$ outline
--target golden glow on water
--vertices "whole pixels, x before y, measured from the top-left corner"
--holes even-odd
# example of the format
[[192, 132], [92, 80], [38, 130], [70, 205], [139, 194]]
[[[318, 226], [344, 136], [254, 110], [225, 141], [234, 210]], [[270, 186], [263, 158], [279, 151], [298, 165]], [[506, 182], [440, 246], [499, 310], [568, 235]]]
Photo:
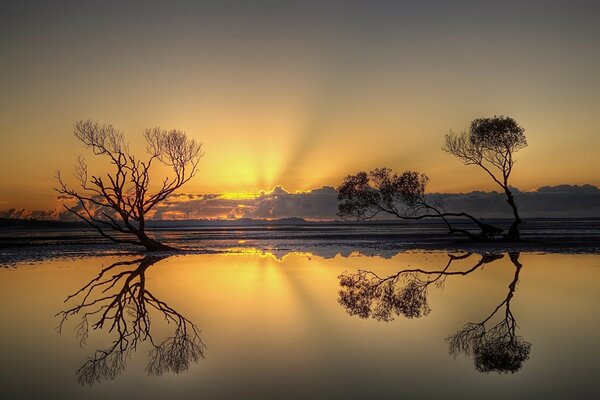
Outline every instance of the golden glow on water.
[[[548, 387], [548, 399], [584, 389], [586, 380], [595, 376], [595, 361], [600, 355], [596, 342], [600, 304], [595, 284], [600, 277], [597, 255], [522, 254], [519, 259], [523, 265], [511, 305], [521, 337], [532, 343], [531, 357], [516, 375], [480, 374], [468, 357], [452, 358], [443, 339], [466, 324], [484, 319], [505, 296], [516, 269], [506, 256], [468, 275], [447, 277], [443, 288], [429, 288], [430, 316], [411, 319], [399, 317], [388, 323], [348, 315], [338, 302], [339, 274], [369, 269], [384, 277], [405, 268], [441, 269], [449, 259], [444, 252], [404, 253], [388, 258], [353, 255], [326, 258], [306, 252], [281, 253], [248, 248], [231, 250], [228, 254], [178, 255], [161, 260], [147, 269], [144, 282], [148, 291], [197, 325], [206, 346], [206, 359], [192, 364], [188, 372], [180, 375], [167, 374], [160, 378], [144, 378], [148, 346], [143, 346], [133, 353], [127, 369], [112, 382], [97, 385], [91, 393], [75, 384], [74, 371], [97, 348], [108, 345], [114, 336], [103, 330], [93, 330], [87, 348], [79, 349], [73, 332], [79, 320], [71, 317], [62, 335], [56, 334], [57, 321], [52, 315], [67, 306], [61, 301], [94, 278], [100, 269], [119, 259], [110, 257], [49, 261], [0, 270], [0, 284], [2, 332], [3, 376], [10, 382], [2, 386], [10, 393], [22, 379], [48, 382], [44, 390], [61, 391], [67, 396], [105, 395], [116, 386], [134, 384], [143, 395], [162, 396], [182, 385], [190, 399], [200, 391], [208, 397], [235, 397], [243, 387], [245, 395], [268, 396], [292, 387], [306, 395], [320, 393], [327, 397], [350, 392], [367, 396], [364, 380], [376, 382], [379, 391], [393, 393], [400, 383], [409, 397], [426, 394], [428, 398], [464, 396], [465, 390], [478, 392], [492, 385], [500, 396], [521, 394], [526, 381], [529, 388]], [[171, 324], [165, 324], [157, 313], [151, 317], [155, 341], [173, 334]], [[467, 271], [480, 256], [475, 255], [451, 265], [454, 271]], [[564, 372], [566, 362], [582, 380], [576, 386]], [[435, 375], [449, 378], [443, 388], [426, 384]], [[35, 395], [36, 385], [20, 386], [18, 390]], [[331, 382], [346, 382], [341, 387]]]
[[[230, 256], [241, 256], [252, 255], [256, 256], [260, 258], [268, 258], [273, 260], [279, 263], [283, 262], [286, 258], [291, 257], [304, 257], [311, 261], [314, 256], [311, 252], [301, 252], [297, 251], [289, 252], [273, 252], [268, 250], [260, 249], [249, 247], [241, 247], [239, 248], [230, 248], [225, 255]], [[245, 243], [245, 240], [241, 240], [237, 243]]]

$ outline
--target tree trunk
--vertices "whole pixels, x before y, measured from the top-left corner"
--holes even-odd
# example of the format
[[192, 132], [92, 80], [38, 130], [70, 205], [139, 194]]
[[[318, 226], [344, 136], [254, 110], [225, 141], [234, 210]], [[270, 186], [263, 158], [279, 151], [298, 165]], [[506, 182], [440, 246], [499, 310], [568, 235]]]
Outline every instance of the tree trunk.
[[[488, 241], [493, 240], [495, 236], [502, 233], [502, 229], [496, 227], [483, 222], [471, 215], [464, 212], [456, 213], [451, 213], [441, 212], [435, 207], [425, 204], [424, 204], [426, 208], [435, 212], [444, 222], [449, 230], [449, 234], [458, 233], [465, 235], [471, 240], [476, 241]], [[448, 216], [463, 217], [468, 218], [478, 226], [480, 230], [479, 234], [475, 234], [465, 229], [458, 229], [453, 227], [447, 219]]]
[[136, 234], [138, 238], [147, 251], [168, 251], [177, 250], [176, 248], [163, 244], [147, 236], [144, 231], [138, 231]]
[[520, 237], [519, 226], [522, 221], [519, 215], [517, 207], [512, 194], [507, 187], [505, 190], [507, 197], [507, 203], [509, 204], [513, 211], [514, 218], [513, 222], [510, 227], [508, 232], [507, 239], [513, 241], [520, 241]]
[[137, 227], [132, 224], [126, 215], [122, 215], [123, 220], [129, 232], [137, 237], [141, 245], [145, 247], [147, 251], [151, 252], [156, 251], [172, 251], [177, 249], [167, 245], [161, 243], [149, 237], [145, 232], [145, 219], [142, 213]]

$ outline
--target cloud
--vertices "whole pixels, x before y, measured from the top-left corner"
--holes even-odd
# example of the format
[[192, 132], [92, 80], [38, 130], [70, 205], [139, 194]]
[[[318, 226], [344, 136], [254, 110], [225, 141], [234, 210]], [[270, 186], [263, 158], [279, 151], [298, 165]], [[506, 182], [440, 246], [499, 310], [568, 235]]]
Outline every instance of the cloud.
[[[330, 220], [337, 219], [337, 192], [333, 187], [327, 186], [303, 192], [289, 192], [277, 185], [271, 192], [249, 193], [196, 194], [184, 193], [173, 195], [158, 205], [149, 217], [154, 220], [167, 219], [226, 219], [249, 218], [271, 219], [299, 217], [311, 220]], [[561, 185], [550, 187], [542, 187], [532, 192], [524, 192], [514, 189], [514, 194], [521, 214], [524, 218], [545, 217], [600, 217], [600, 189], [590, 185], [577, 186], [567, 185]], [[441, 201], [448, 212], [463, 211], [485, 218], [511, 217], [511, 211], [506, 202], [503, 194], [496, 192], [477, 192], [450, 194], [433, 193], [428, 195], [430, 201]], [[13, 208], [5, 211], [0, 211], [0, 216], [5, 218], [69, 220], [76, 220], [75, 216], [64, 209], [63, 205], [68, 199], [60, 197], [54, 210], [48, 211], [31, 211]]]
[[[43, 220], [79, 221], [81, 220], [73, 213], [67, 210], [65, 206], [69, 207], [75, 211], [85, 213], [80, 203], [68, 196], [64, 195], [60, 195], [56, 197], [55, 206], [53, 210], [28, 210], [24, 208], [13, 208], [2, 211], [0, 211], [0, 218], [26, 219]], [[101, 214], [103, 210], [97, 207], [89, 209], [92, 215], [97, 218], [104, 218]]]
[[[583, 217], [600, 217], [600, 189], [591, 185], [561, 185], [552, 187], [546, 186], [531, 192], [522, 192], [517, 189], [513, 188], [514, 197], [522, 217], [528, 218], [540, 218], [555, 217], [559, 218], [572, 217], [576, 218]], [[441, 200], [447, 211], [452, 212], [462, 211], [485, 218], [512, 218], [511, 210], [506, 203], [504, 194], [495, 192], [472, 192], [464, 194], [429, 194], [431, 200]]]
[[11, 209], [0, 211], [0, 218], [24, 219], [47, 220], [62, 220], [66, 221], [75, 220], [76, 216], [66, 210], [58, 208], [54, 210], [27, 210], [24, 208], [11, 208]]
[[309, 219], [337, 219], [337, 191], [332, 187], [324, 187], [305, 192], [292, 193], [288, 192], [281, 186], [277, 186], [270, 192], [263, 192], [253, 195], [217, 194], [201, 195], [195, 196], [189, 200], [182, 200], [183, 196], [171, 197], [166, 201], [159, 205], [152, 219], [182, 219], [205, 218], [225, 218], [229, 219], [242, 218], [261, 218], [266, 219], [275, 218], [298, 217]]
[[307, 192], [295, 193], [289, 193], [280, 187], [276, 187], [271, 193], [267, 193], [256, 198], [253, 205], [244, 209], [244, 217], [253, 218], [273, 218], [298, 217], [320, 219], [335, 219], [337, 211], [337, 191], [332, 187], [325, 187]]

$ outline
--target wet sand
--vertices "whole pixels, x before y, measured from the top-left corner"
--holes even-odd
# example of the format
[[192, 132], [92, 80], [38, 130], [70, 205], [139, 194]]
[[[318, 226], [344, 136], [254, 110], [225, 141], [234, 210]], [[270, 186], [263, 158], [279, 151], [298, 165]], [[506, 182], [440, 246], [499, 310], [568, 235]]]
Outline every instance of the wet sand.
[[[190, 253], [218, 253], [250, 248], [280, 254], [291, 252], [307, 252], [327, 258], [355, 253], [388, 257], [403, 251], [446, 251], [493, 252], [584, 253], [595, 254], [600, 253], [600, 219], [575, 219], [571, 220], [528, 220], [522, 226], [522, 242], [508, 242], [500, 239], [492, 242], [474, 242], [457, 235], [450, 236], [446, 233], [443, 225], [434, 223], [367, 224], [313, 223], [284, 225], [276, 224], [272, 225], [188, 226], [153, 229], [149, 232], [161, 241]], [[65, 228], [43, 227], [18, 227], [0, 229], [0, 267], [59, 257], [74, 258], [86, 256], [112, 254], [116, 255], [133, 254], [143, 251], [140, 247], [119, 245], [102, 238], [93, 230], [74, 227]], [[495, 222], [505, 226], [510, 222], [501, 220]]]

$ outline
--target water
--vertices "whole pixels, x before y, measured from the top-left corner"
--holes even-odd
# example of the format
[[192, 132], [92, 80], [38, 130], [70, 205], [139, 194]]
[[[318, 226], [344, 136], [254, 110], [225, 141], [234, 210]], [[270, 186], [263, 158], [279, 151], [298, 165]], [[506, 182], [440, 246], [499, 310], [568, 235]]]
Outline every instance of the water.
[[[488, 244], [472, 242], [459, 235], [449, 236], [446, 227], [438, 221], [402, 221], [398, 223], [313, 223], [289, 224], [266, 221], [242, 224], [234, 221], [225, 222], [161, 221], [160, 225], [151, 227], [150, 235], [162, 242], [178, 248], [197, 253], [228, 252], [233, 248], [258, 249], [281, 255], [297, 251], [308, 252], [327, 258], [340, 254], [346, 256], [357, 251], [363, 254], [390, 257], [399, 252], [420, 250], [511, 251], [579, 253], [600, 253], [600, 219], [527, 219], [522, 226], [522, 236], [525, 240], [519, 244], [498, 242]], [[135, 246], [117, 245], [99, 236], [96, 231], [84, 226], [65, 228], [34, 226], [0, 228], [0, 267], [19, 263], [44, 260], [53, 257], [86, 257], [90, 255], [119, 254], [129, 254], [138, 252], [139, 248]], [[504, 219], [486, 221], [506, 229], [512, 221]], [[466, 225], [462, 228], [473, 228]]]
[[[600, 256], [596, 254], [475, 254], [415, 251], [372, 257], [357, 253], [324, 257], [305, 251], [276, 252], [246, 247], [215, 254], [187, 254], [153, 259], [134, 254], [45, 259], [0, 270], [0, 318], [2, 325], [0, 376], [3, 398], [194, 398], [227, 399], [242, 398], [424, 398], [542, 398], [546, 399], [589, 398], [600, 389], [597, 378], [600, 355], [600, 294], [596, 288], [600, 277]], [[61, 313], [79, 306], [91, 287], [84, 307], [64, 321], [60, 335]], [[87, 315], [88, 329], [81, 330], [82, 317], [100, 307], [100, 312]], [[118, 351], [109, 352], [105, 365], [102, 351], [117, 343]], [[451, 354], [450, 345], [466, 347], [466, 353]], [[109, 310], [103, 327], [92, 327]], [[116, 311], [120, 325], [109, 331]], [[85, 346], [80, 346], [81, 333], [88, 333]], [[431, 274], [416, 272], [398, 273], [404, 270], [436, 271]], [[386, 287], [393, 289], [394, 296], [384, 297]], [[79, 295], [62, 302], [83, 288]]]

